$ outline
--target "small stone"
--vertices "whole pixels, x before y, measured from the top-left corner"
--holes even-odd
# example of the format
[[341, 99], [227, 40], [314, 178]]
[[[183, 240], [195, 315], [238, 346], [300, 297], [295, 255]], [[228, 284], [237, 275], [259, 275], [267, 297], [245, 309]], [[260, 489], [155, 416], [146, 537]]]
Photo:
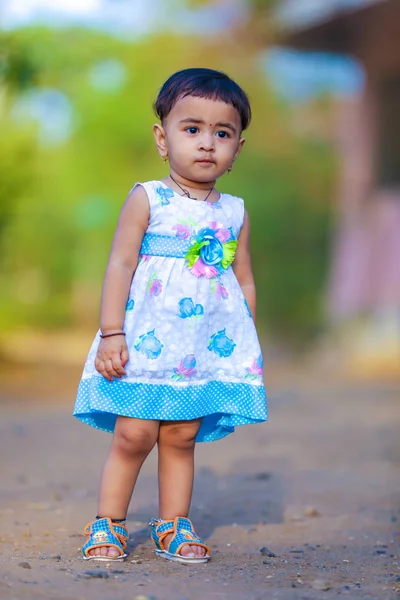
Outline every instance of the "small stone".
[[272, 562], [268, 560], [263, 560], [263, 564], [268, 565], [273, 565], [273, 562]]
[[140, 564], [143, 562], [139, 559], [136, 559], [129, 561], [133, 564]]
[[290, 553], [300, 554], [304, 553], [304, 550], [302, 549], [293, 549], [289, 551], [291, 552]]
[[29, 562], [26, 562], [25, 561], [18, 563], [18, 566], [25, 569], [31, 569], [31, 566]]
[[83, 571], [82, 576], [88, 578], [94, 578], [107, 579], [109, 578], [109, 574], [107, 571], [103, 570], [88, 570], [84, 572]]
[[260, 472], [262, 473], [257, 473], [254, 478], [259, 481], [265, 481], [270, 479], [271, 478], [271, 474], [267, 472]]
[[386, 550], [382, 549], [377, 549], [376, 552], [376, 554], [381, 555], [385, 555], [387, 553]]
[[270, 549], [266, 547], [262, 547], [260, 550], [261, 555], [263, 556], [267, 556], [273, 558], [271, 557], [276, 557], [276, 554], [270, 550]]
[[317, 579], [312, 582], [311, 587], [316, 590], [321, 591], [327, 591], [332, 588], [331, 587], [330, 584], [326, 581], [321, 579]]
[[393, 515], [390, 520], [391, 520], [392, 523], [396, 523], [397, 521], [397, 517], [394, 515]]
[[50, 553], [48, 554], [42, 554], [40, 555], [40, 559], [45, 560], [50, 560], [61, 561], [61, 556], [60, 554]]
[[312, 518], [314, 518], [320, 516], [320, 513], [315, 507], [311, 506], [307, 506], [304, 511], [305, 516]]

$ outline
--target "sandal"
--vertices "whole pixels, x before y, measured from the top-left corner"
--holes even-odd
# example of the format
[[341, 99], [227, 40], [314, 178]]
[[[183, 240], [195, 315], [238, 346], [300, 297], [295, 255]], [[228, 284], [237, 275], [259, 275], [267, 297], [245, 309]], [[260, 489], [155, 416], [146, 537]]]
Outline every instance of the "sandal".
[[[121, 523], [115, 523], [109, 518], [101, 518], [87, 525], [84, 530], [84, 534], [89, 536], [88, 542], [82, 547], [83, 559], [86, 560], [111, 561], [118, 560], [123, 560], [127, 555], [125, 553], [126, 543], [128, 539], [128, 533], [125, 525]], [[115, 547], [119, 551], [119, 556], [114, 557], [95, 555], [89, 555], [89, 551], [96, 548], [106, 547]]]
[[[197, 535], [191, 522], [187, 517], [177, 517], [173, 520], [152, 519], [149, 524], [152, 528], [151, 537], [156, 547], [155, 552], [157, 555], [169, 560], [187, 564], [192, 563], [203, 563], [208, 562], [211, 557], [210, 549]], [[186, 557], [180, 554], [182, 547], [187, 544], [203, 547], [206, 551], [206, 556]], [[174, 534], [167, 551], [164, 545], [164, 539], [170, 533]]]

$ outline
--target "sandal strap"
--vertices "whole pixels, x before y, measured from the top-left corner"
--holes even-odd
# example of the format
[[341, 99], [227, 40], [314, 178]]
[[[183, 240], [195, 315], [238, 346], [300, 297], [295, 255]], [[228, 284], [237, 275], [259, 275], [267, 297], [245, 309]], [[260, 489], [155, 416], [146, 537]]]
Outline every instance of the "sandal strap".
[[84, 529], [84, 533], [90, 537], [82, 548], [82, 552], [86, 558], [90, 549], [101, 547], [110, 546], [117, 548], [121, 556], [124, 555], [124, 549], [126, 548], [128, 537], [128, 533], [126, 527], [121, 524], [112, 523], [111, 518], [102, 518], [88, 524]]
[[158, 518], [154, 518], [148, 523], [152, 527], [151, 536], [153, 541], [157, 549], [164, 551], [166, 550], [164, 546], [163, 541], [168, 534], [174, 532], [174, 520], [163, 520]]
[[171, 554], [176, 555], [180, 555], [180, 551], [184, 545], [188, 544], [203, 547], [206, 551], [208, 558], [211, 553], [209, 548], [196, 533], [192, 523], [187, 517], [176, 517], [174, 521], [174, 530], [175, 534], [170, 543], [168, 551]]

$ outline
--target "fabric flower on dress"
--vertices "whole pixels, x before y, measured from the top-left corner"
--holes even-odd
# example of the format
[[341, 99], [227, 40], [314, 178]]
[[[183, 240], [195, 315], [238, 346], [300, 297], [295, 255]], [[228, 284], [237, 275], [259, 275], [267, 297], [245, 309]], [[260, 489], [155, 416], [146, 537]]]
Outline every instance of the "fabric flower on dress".
[[161, 293], [163, 288], [161, 279], [156, 278], [156, 274], [154, 271], [151, 276], [147, 285], [147, 291], [149, 292], [150, 296], [159, 296]]
[[209, 207], [214, 209], [217, 210], [222, 210], [222, 206], [220, 200], [219, 200], [215, 202], [211, 202], [207, 201], [206, 203]]
[[196, 369], [194, 368], [196, 365], [196, 360], [194, 354], [190, 354], [180, 361], [178, 367], [173, 369], [174, 373], [171, 378], [174, 380], [182, 380], [191, 377], [197, 373]]
[[159, 339], [158, 340], [154, 333], [155, 329], [142, 335], [135, 341], [134, 348], [143, 354], [149, 359], [155, 359], [159, 357], [164, 346]]
[[198, 277], [203, 276], [210, 279], [225, 271], [232, 263], [234, 259], [236, 248], [238, 243], [234, 236], [231, 228], [229, 229], [224, 228], [222, 224], [217, 222], [212, 222], [208, 228], [201, 228], [195, 236], [195, 243], [190, 247], [186, 255], [187, 264], [191, 273]]
[[180, 224], [178, 223], [171, 228], [175, 231], [176, 231], [176, 237], [179, 239], [185, 240], [189, 238], [191, 234], [191, 230], [189, 226], [184, 224]]
[[223, 300], [225, 300], [229, 298], [229, 294], [227, 289], [224, 286], [219, 280], [214, 280], [211, 284], [211, 291], [215, 294], [218, 301]]
[[128, 299], [125, 310], [128, 311], [132, 311], [134, 307], [134, 300], [132, 299]]
[[208, 344], [208, 350], [215, 352], [218, 356], [223, 357], [229, 357], [233, 352], [236, 345], [234, 341], [229, 338], [226, 334], [226, 329], [224, 329], [217, 332], [218, 333], [213, 334]]
[[200, 304], [194, 304], [192, 298], [187, 297], [180, 300], [178, 304], [179, 309], [178, 316], [183, 319], [193, 317], [198, 317], [204, 315], [204, 307]]
[[163, 186], [159, 186], [156, 190], [156, 192], [158, 196], [159, 204], [163, 206], [171, 204], [170, 203], [169, 198], [173, 197], [174, 193], [171, 189], [162, 187]]
[[251, 366], [246, 368], [246, 373], [247, 373], [245, 377], [246, 379], [255, 380], [263, 377], [263, 366], [264, 364], [262, 354], [260, 354], [257, 359], [254, 360]]

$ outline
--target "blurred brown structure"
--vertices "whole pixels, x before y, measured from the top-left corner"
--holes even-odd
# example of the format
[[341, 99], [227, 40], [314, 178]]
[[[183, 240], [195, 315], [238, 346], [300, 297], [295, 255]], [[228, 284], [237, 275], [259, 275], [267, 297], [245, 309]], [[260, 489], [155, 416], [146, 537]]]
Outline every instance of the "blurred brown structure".
[[290, 17], [283, 43], [301, 50], [337, 52], [352, 55], [363, 65], [367, 81], [361, 94], [339, 102], [337, 136], [338, 151], [342, 159], [341, 177], [339, 182], [337, 231], [333, 249], [329, 297], [330, 314], [336, 319], [346, 319], [370, 314], [370, 345], [376, 341], [378, 345], [391, 345], [399, 361], [400, 269], [400, 0], [361, 0], [356, 3], [352, 0], [321, 0], [321, 11], [316, 10], [316, 3], [305, 0], [297, 0], [296, 5], [286, 2], [285, 10]]
[[364, 67], [366, 75], [365, 89], [360, 96], [340, 103], [337, 141], [342, 160], [342, 173], [338, 197], [339, 205], [339, 219], [333, 259], [330, 293], [330, 310], [334, 317], [350, 317], [366, 311], [398, 311], [400, 307], [400, 0], [364, 0], [354, 9], [354, 2], [339, 0], [327, 0], [322, 17], [309, 13], [309, 20], [291, 29], [285, 40], [287, 44], [303, 50], [320, 50], [350, 54], [359, 60]]

